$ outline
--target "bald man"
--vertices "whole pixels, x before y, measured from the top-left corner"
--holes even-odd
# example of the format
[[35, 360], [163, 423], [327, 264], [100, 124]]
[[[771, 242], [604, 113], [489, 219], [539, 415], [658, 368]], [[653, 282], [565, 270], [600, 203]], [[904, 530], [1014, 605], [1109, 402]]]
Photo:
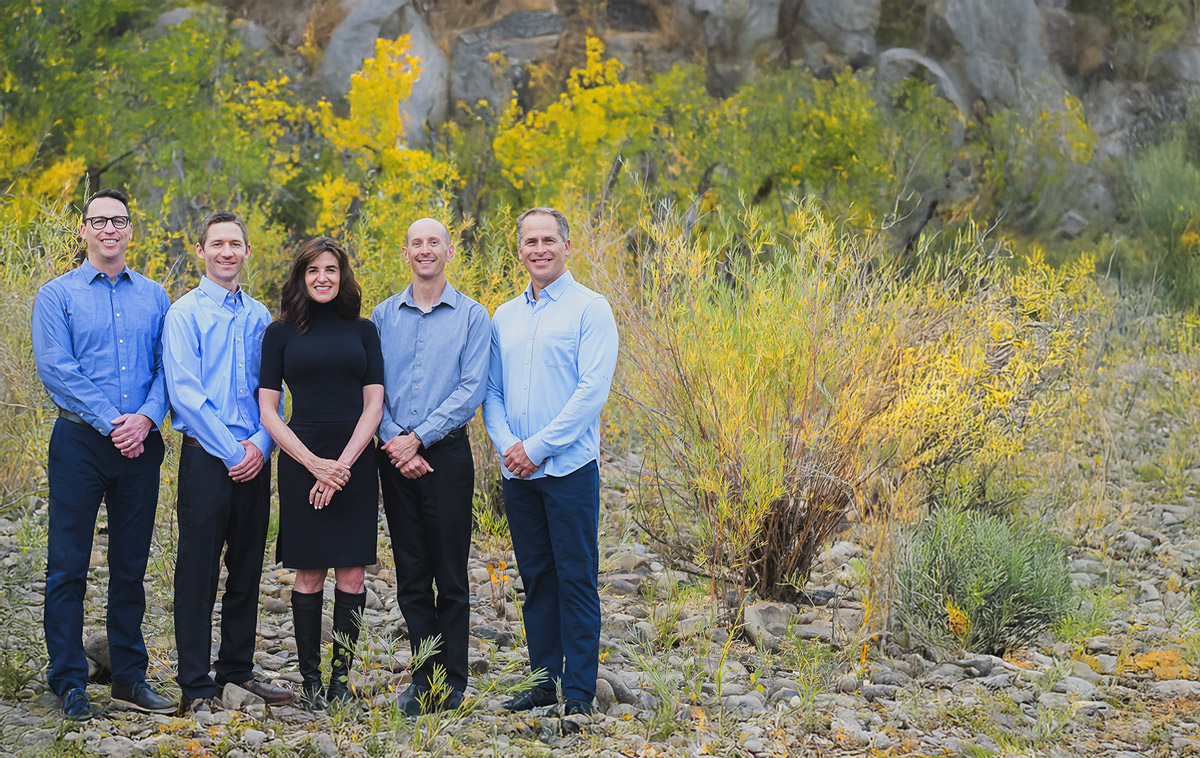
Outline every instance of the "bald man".
[[[426, 217], [410, 225], [402, 253], [413, 274], [410, 286], [377, 306], [370, 317], [379, 330], [385, 358], [385, 403], [379, 434], [378, 456], [383, 498], [397, 569], [397, 602], [407, 622], [414, 656], [424, 640], [441, 635], [439, 652], [412, 673], [414, 682], [399, 696], [399, 706], [409, 715], [459, 707], [467, 682], [467, 650], [470, 613], [467, 565], [471, 543], [474, 466], [465, 427], [483, 400], [489, 359], [490, 325], [486, 308], [451, 287], [444, 269], [455, 253], [445, 224]], [[443, 670], [447, 689], [434, 693], [431, 686], [437, 666]]]

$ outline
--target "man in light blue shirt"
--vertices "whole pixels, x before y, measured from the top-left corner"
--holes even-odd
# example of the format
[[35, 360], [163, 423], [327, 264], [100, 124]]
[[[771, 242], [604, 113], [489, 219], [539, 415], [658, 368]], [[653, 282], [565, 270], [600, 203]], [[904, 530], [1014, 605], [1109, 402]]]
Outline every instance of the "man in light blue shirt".
[[546, 674], [539, 687], [528, 690], [504, 705], [511, 712], [554, 704], [560, 683], [567, 713], [591, 713], [598, 665], [600, 609], [597, 587], [599, 495], [598, 467], [600, 414], [606, 403], [618, 355], [618, 333], [611, 309], [604, 297], [576, 282], [566, 266], [571, 247], [566, 219], [554, 208], [532, 208], [517, 220], [518, 256], [531, 277], [525, 292], [500, 306], [493, 316], [488, 381], [483, 407], [484, 423], [503, 461], [503, 493], [518, 566], [526, 592], [524, 615], [532, 669]]
[[[458, 708], [467, 684], [470, 602], [467, 568], [471, 544], [474, 465], [465, 427], [482, 401], [489, 357], [489, 320], [485, 307], [457, 291], [446, 279], [445, 267], [455, 254], [445, 225], [427, 217], [414, 222], [407, 231], [403, 256], [413, 272], [410, 286], [377, 306], [370, 317], [379, 330], [385, 365], [385, 401], [379, 435], [378, 461], [384, 505], [394, 552], [397, 574], [397, 600], [405, 618], [414, 655], [424, 641], [439, 635], [442, 643], [436, 655], [413, 674], [413, 684], [400, 695], [397, 705], [407, 714]], [[433, 666], [444, 668], [447, 693], [432, 693]]]
[[[270, 311], [240, 288], [239, 277], [251, 249], [243, 221], [233, 213], [218, 210], [200, 222], [196, 251], [206, 271], [198, 286], [181, 297], [167, 312], [164, 330], [164, 367], [174, 429], [182, 433], [177, 502], [179, 537], [174, 582], [174, 613], [181, 695], [179, 715], [211, 710], [218, 688], [231, 684], [247, 689], [272, 705], [292, 702], [296, 693], [254, 679], [253, 668], [259, 589], [269, 517], [271, 437], [261, 425], [257, 396], [263, 332], [271, 321]], [[221, 610], [221, 643], [216, 664], [216, 681], [210, 675], [212, 618], [224, 546], [227, 574]]]
[[32, 342], [39, 375], [59, 411], [49, 446], [49, 518], [44, 616], [45, 638], [49, 657], [48, 684], [62, 698], [64, 718], [82, 722], [93, 715], [86, 691], [88, 668], [82, 643], [83, 602], [97, 515], [102, 499], [107, 508], [109, 576], [107, 626], [114, 703], [145, 711], [170, 712], [175, 706], [144, 682], [148, 659], [141, 628], [145, 608], [144, 579], [157, 506], [160, 465], [165, 451], [158, 427], [166, 412], [160, 341], [164, 315], [170, 303], [164, 287], [126, 268], [125, 258], [132, 231], [127, 197], [119, 191], [108, 189], [96, 193], [85, 206], [80, 232], [88, 257], [79, 267], [41, 287], [32, 308]]

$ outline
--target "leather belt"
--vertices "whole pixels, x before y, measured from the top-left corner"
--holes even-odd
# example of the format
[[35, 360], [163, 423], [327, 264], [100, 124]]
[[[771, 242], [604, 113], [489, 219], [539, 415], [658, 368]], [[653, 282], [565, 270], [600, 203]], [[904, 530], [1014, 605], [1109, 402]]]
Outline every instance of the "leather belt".
[[197, 438], [186, 435], [182, 435], [182, 444], [186, 446], [199, 447], [203, 447]]
[[71, 422], [86, 426], [91, 426], [82, 417], [75, 413], [59, 407], [58, 412], [58, 417]]
[[442, 443], [455, 441], [466, 436], [467, 426], [465, 425], [450, 431], [439, 440], [431, 446], [427, 445], [422, 445], [427, 449], [441, 445]]

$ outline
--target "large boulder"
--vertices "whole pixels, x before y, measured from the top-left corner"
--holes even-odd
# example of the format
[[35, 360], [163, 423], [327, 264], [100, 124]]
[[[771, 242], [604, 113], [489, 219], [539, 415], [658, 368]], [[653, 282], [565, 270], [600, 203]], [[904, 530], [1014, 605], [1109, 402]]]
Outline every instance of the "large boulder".
[[780, 31], [780, 23], [785, 4], [790, 7], [792, 0], [740, 0], [734, 3], [723, 0], [673, 0], [673, 15], [676, 34], [703, 52], [709, 65], [713, 84], [721, 91], [732, 91], [753, 72], [755, 59], [780, 57], [783, 47]]
[[876, 53], [876, 33], [880, 18], [881, 0], [808, 0], [800, 6], [799, 21], [834, 54], [855, 61], [864, 61]]
[[351, 75], [359, 70], [365, 60], [374, 56], [376, 40], [380, 38], [393, 39], [403, 34], [412, 38], [410, 54], [421, 59], [421, 73], [407, 101], [396, 104], [405, 120], [406, 136], [410, 142], [421, 142], [426, 138], [425, 123], [439, 123], [446, 116], [448, 104], [449, 63], [425, 21], [411, 0], [363, 0], [347, 14], [334, 30], [325, 48], [323, 58], [317, 74], [329, 94], [340, 98], [349, 91]]
[[974, 94], [990, 104], [1027, 107], [1031, 110], [1039, 110], [1060, 102], [1063, 92], [1061, 71], [1051, 60], [1045, 41], [1042, 15], [1036, 0], [935, 0], [929, 8], [931, 39], [951, 39], [954, 44], [948, 55], [961, 69]]
[[557, 14], [545, 12], [520, 12], [510, 14], [489, 25], [468, 31], [458, 37], [453, 50], [453, 63], [450, 81], [450, 96], [454, 102], [463, 102], [473, 106], [483, 100], [497, 112], [506, 106], [512, 91], [522, 89], [527, 65], [545, 60], [553, 55], [559, 38], [567, 28], [566, 21]]

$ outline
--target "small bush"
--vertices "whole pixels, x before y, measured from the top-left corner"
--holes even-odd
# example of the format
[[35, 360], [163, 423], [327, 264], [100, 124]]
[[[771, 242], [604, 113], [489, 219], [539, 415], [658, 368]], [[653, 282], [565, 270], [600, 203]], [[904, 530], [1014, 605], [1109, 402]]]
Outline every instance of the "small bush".
[[899, 599], [896, 611], [896, 622], [912, 643], [940, 656], [950, 650], [962, 649], [999, 655], [1027, 643], [1066, 614], [1072, 596], [1065, 555], [1056, 539], [1038, 528], [1021, 529], [1007, 520], [986, 514], [944, 507], [918, 526], [901, 553], [898, 571]]

